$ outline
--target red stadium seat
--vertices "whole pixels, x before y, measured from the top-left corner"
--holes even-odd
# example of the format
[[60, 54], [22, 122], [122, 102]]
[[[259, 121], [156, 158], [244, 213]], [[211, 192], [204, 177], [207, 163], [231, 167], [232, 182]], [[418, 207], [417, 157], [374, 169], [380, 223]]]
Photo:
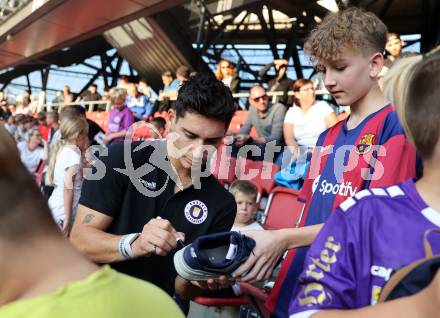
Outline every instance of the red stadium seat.
[[300, 192], [298, 190], [282, 187], [275, 187], [269, 196], [268, 201], [264, 215], [262, 224], [265, 229], [277, 229], [298, 227], [302, 217], [304, 205], [303, 203], [297, 200]]
[[102, 112], [96, 111], [98, 112], [86, 112], [86, 117], [91, 120], [95, 122], [106, 132], [108, 128], [108, 121], [109, 113], [107, 112]]
[[252, 182], [258, 186], [260, 198], [264, 194], [269, 195], [274, 187], [275, 186], [274, 175], [279, 171], [279, 167], [275, 164], [270, 162], [260, 161], [255, 161], [247, 159], [240, 159], [237, 164], [237, 175], [238, 179], [244, 180], [248, 180]]
[[246, 110], [237, 110], [234, 115], [229, 126], [229, 131], [235, 134], [236, 132], [237, 134], [245, 122], [247, 118], [248, 114], [248, 111]]
[[237, 159], [232, 157], [226, 153], [226, 149], [227, 149], [225, 145], [222, 145], [218, 148], [215, 160], [211, 166], [211, 172], [217, 179], [222, 185], [231, 184], [236, 178], [236, 165]]
[[238, 307], [242, 305], [244, 305], [248, 303], [248, 301], [247, 297], [243, 296], [236, 297], [230, 298], [217, 298], [202, 296], [198, 296], [194, 298], [191, 300], [195, 302], [198, 304], [206, 306], [211, 306], [218, 307], [227, 306]]
[[152, 139], [156, 136], [154, 136], [154, 131], [152, 130], [150, 126], [140, 123], [142, 124], [137, 124], [137, 125], [133, 127], [132, 135], [131, 140], [134, 141], [139, 141], [143, 140]]

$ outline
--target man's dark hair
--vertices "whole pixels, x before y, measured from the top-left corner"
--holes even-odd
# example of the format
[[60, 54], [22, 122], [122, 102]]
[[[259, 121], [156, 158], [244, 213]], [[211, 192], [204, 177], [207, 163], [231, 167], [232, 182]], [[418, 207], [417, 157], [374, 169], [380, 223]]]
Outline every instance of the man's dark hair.
[[97, 88], [97, 84], [94, 84], [94, 83], [89, 86]]
[[20, 157], [14, 140], [4, 128], [0, 126], [0, 191], [2, 194], [2, 200], [0, 200], [0, 239], [5, 239], [11, 244], [23, 242], [29, 244], [34, 237], [48, 236], [57, 234], [56, 226], [51, 216], [51, 213], [42, 195], [35, 182], [31, 176], [20, 161]]
[[171, 71], [166, 71], [164, 72], [163, 72], [161, 76], [164, 77], [173, 77], [173, 75]]
[[176, 119], [178, 119], [185, 116], [186, 112], [194, 113], [224, 122], [228, 127], [236, 109], [230, 89], [214, 77], [202, 74], [197, 74], [183, 83], [179, 90], [177, 99], [175, 105]]

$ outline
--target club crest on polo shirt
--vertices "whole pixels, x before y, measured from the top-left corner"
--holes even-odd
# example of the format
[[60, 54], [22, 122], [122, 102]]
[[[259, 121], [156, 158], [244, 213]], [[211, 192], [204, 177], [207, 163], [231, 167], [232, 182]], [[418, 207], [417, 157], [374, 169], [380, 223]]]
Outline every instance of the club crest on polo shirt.
[[355, 152], [360, 155], [363, 155], [368, 153], [371, 149], [372, 148], [375, 135], [371, 133], [368, 133], [361, 137], [361, 138], [359, 142], [356, 146], [355, 148]]
[[156, 190], [156, 182], [152, 181], [151, 182], [144, 180], [140, 178], [138, 178], [138, 181], [146, 188], [150, 190]]
[[203, 223], [206, 219], [208, 215], [208, 209], [207, 207], [202, 201], [198, 200], [193, 200], [186, 204], [185, 208], [184, 210], [186, 219], [190, 222], [194, 224], [199, 224]]

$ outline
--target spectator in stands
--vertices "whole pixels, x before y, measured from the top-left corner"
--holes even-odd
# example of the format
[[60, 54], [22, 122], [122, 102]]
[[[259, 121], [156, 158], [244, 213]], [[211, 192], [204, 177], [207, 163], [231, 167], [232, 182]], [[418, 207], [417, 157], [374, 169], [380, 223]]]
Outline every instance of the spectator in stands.
[[390, 68], [393, 63], [400, 57], [402, 48], [403, 48], [404, 44], [404, 43], [401, 39], [399, 34], [395, 33], [388, 33], [387, 43], [386, 46], [386, 50], [388, 54], [388, 56], [385, 62], [385, 66], [389, 68]]
[[405, 43], [404, 42], [401, 38], [399, 34], [395, 33], [388, 33], [386, 48], [388, 55], [387, 59], [385, 60], [384, 67], [385, 69], [383, 73], [383, 77], [386, 73], [386, 72], [393, 64], [398, 59], [406, 57], [418, 55], [417, 54], [416, 52], [402, 52]]
[[28, 107], [29, 111], [30, 109], [30, 114], [33, 114], [37, 112], [38, 110], [38, 101], [36, 96], [32, 94], [30, 96], [30, 101]]
[[9, 106], [6, 99], [5, 100], [5, 95], [3, 91], [0, 91], [0, 112], [2, 116], [3, 120], [7, 120], [12, 114], [12, 113], [9, 108]]
[[124, 139], [130, 126], [134, 123], [134, 118], [132, 113], [126, 105], [126, 99], [127, 91], [122, 88], [112, 88], [110, 91], [110, 101], [112, 105], [112, 108], [109, 114], [109, 118], [108, 127], [107, 133], [104, 139], [104, 143], [108, 144], [112, 143], [116, 141], [120, 141]]
[[231, 231], [236, 231], [241, 232], [251, 230], [263, 230], [263, 228], [255, 219], [255, 213], [257, 212], [258, 206], [257, 202], [258, 190], [257, 186], [251, 182], [246, 180], [236, 180], [230, 186], [229, 190], [234, 196], [237, 206], [237, 212], [233, 226]]
[[106, 266], [101, 268], [85, 258], [67, 241], [61, 237], [50, 215], [50, 211], [34, 181], [20, 162], [19, 155], [13, 141], [4, 129], [0, 126], [0, 192], [2, 196], [0, 203], [0, 248], [2, 255], [0, 259], [0, 317], [19, 317], [50, 318], [67, 317], [119, 318], [127, 315], [131, 318], [138, 318], [147, 316], [156, 317], [170, 317], [183, 318], [176, 305], [166, 294], [150, 284], [118, 273]]
[[138, 83], [138, 85], [137, 87], [139, 92], [143, 94], [148, 97], [151, 103], [154, 103], [158, 97], [156, 93], [154, 91], [148, 84], [146, 80], [146, 79], [141, 78]]
[[88, 146], [88, 125], [86, 119], [78, 116], [66, 118], [61, 124], [60, 129], [61, 139], [53, 146], [49, 163], [46, 175], [46, 185], [54, 186], [54, 190], [49, 199], [48, 203], [55, 221], [59, 226], [64, 236], [68, 236], [72, 225], [75, 218], [82, 185], [83, 157]]
[[50, 146], [52, 141], [52, 140], [55, 134], [58, 130], [60, 125], [58, 112], [54, 111], [53, 111], [46, 113], [46, 124], [49, 128], [48, 142]]
[[15, 104], [11, 104], [7, 106], [9, 107], [8, 108], [12, 115], [16, 115], [16, 106]]
[[[281, 149], [269, 151], [269, 147], [282, 146], [283, 142], [283, 123], [286, 111], [286, 107], [279, 103], [273, 104], [269, 102], [269, 98], [264, 88], [258, 85], [251, 87], [250, 92], [249, 101], [251, 106], [246, 121], [235, 138], [235, 141], [232, 153], [235, 157], [239, 152], [239, 148], [244, 145], [255, 145], [259, 147], [258, 153], [252, 153], [252, 159], [257, 160], [273, 161], [276, 155]], [[250, 133], [254, 127], [258, 136], [251, 138]], [[267, 158], [264, 157], [267, 151]]]
[[52, 103], [57, 104], [63, 103], [64, 101], [63, 95], [63, 91], [57, 91], [55, 96], [52, 101]]
[[224, 84], [230, 88], [232, 93], [236, 93], [238, 90], [239, 79], [236, 73], [236, 71], [234, 65], [230, 61], [222, 59], [219, 63], [217, 67], [216, 73], [216, 77], [217, 79], [222, 81]]
[[1, 106], [6, 105], [7, 105], [7, 101], [6, 101], [4, 92], [2, 91], [0, 91], [0, 104]]
[[179, 89], [184, 82], [188, 80], [191, 74], [190, 68], [184, 65], [183, 65], [176, 69], [176, 77], [179, 82]]
[[[104, 131], [97, 123], [90, 119], [86, 118], [86, 113], [84, 107], [77, 105], [69, 105], [71, 106], [66, 106], [61, 109], [60, 114], [60, 122], [62, 123], [66, 118], [73, 117], [82, 117], [86, 119], [89, 126], [88, 135], [89, 145], [95, 145], [100, 144], [104, 138]], [[54, 134], [51, 141], [50, 148], [61, 138], [59, 128]]]
[[5, 129], [13, 136], [15, 136], [17, 132], [17, 128], [14, 115], [13, 117], [11, 114], [7, 119], [5, 123], [4, 124]]
[[166, 120], [162, 117], [157, 117], [153, 119], [149, 122], [156, 128], [157, 132], [157, 133], [154, 134], [154, 138], [157, 139], [159, 139], [165, 136], [166, 130], [166, 124], [167, 126]]
[[84, 102], [91, 101], [97, 101], [101, 100], [102, 97], [101, 96], [97, 91], [97, 85], [95, 84], [91, 84], [87, 90], [80, 95], [77, 99], [77, 101], [86, 101]]
[[128, 77], [129, 76], [124, 75], [121, 75], [118, 82], [118, 86], [116, 87], [121, 88], [122, 88], [127, 90], [128, 88], [129, 83], [130, 85], [130, 81]]
[[[292, 80], [287, 77], [287, 73], [288, 61], [285, 59], [278, 59], [273, 61], [273, 63], [268, 64], [260, 70], [259, 75], [265, 83], [268, 83], [268, 92], [283, 92], [283, 95], [278, 98], [278, 102], [288, 106], [288, 92], [292, 85]], [[273, 67], [275, 67], [276, 74], [274, 76], [266, 74]]]
[[27, 133], [27, 140], [18, 143], [17, 146], [19, 150], [21, 159], [23, 163], [30, 173], [35, 173], [37, 169], [41, 162], [47, 160], [48, 156], [48, 148], [47, 143], [42, 137], [37, 127], [32, 127]]
[[[124, 144], [120, 143], [110, 147], [108, 156], [98, 158], [106, 166], [106, 172], [103, 178], [98, 180], [85, 179], [78, 209], [78, 214], [71, 233], [71, 240], [77, 248], [94, 261], [109, 264], [123, 272], [152, 282], [173, 295], [176, 274], [173, 264], [173, 254], [178, 245], [177, 238], [189, 243], [199, 236], [216, 232], [228, 231], [232, 226], [236, 210], [236, 205], [232, 196], [211, 176], [200, 178], [200, 173], [191, 168], [195, 165], [205, 165], [208, 159], [207, 153], [202, 151], [203, 146], [217, 147], [223, 138], [235, 110], [231, 92], [219, 81], [211, 77], [201, 75], [193, 77], [184, 83], [180, 90], [175, 109], [170, 110], [170, 132], [165, 140], [156, 140], [139, 149], [133, 150], [140, 144], [134, 143], [130, 155], [134, 169], [141, 166], [149, 168], [134, 176], [129, 173], [120, 173], [113, 168], [124, 168]], [[209, 281], [211, 287], [226, 283], [221, 281]], [[197, 179], [201, 181], [198, 187], [193, 182]]]
[[[315, 89], [312, 81], [307, 79], [299, 79], [294, 82], [292, 89], [294, 93], [294, 105], [288, 109], [284, 120], [283, 133], [286, 146], [282, 156], [277, 159], [277, 164], [283, 168], [275, 177], [277, 184], [297, 189], [301, 188], [311, 157], [312, 148], [316, 145], [319, 135], [328, 128], [333, 126], [337, 121], [336, 115], [331, 107], [325, 101], [316, 101]], [[286, 171], [288, 176], [285, 175]]]
[[102, 100], [104, 101], [108, 101], [109, 99], [109, 95], [110, 87], [109, 87], [106, 85], [105, 84], [103, 91]]
[[24, 124], [26, 119], [26, 116], [22, 114], [18, 114], [13, 116], [16, 124], [16, 132], [14, 136], [16, 142], [20, 142], [26, 140], [26, 129]]
[[167, 111], [171, 108], [172, 102], [169, 97], [176, 94], [174, 94], [179, 88], [179, 81], [173, 78], [171, 71], [167, 71], [162, 74], [162, 81], [164, 85], [162, 90], [159, 91], [159, 95], [155, 103], [152, 113], [159, 112]]
[[46, 121], [46, 112], [42, 111], [37, 114], [38, 126], [38, 128], [41, 134], [43, 139], [46, 141], [48, 141], [49, 132], [50, 128], [47, 124]]
[[63, 99], [63, 103], [69, 103], [73, 102], [73, 95], [71, 91], [69, 86], [68, 85], [64, 85], [63, 90], [63, 96], [62, 94]]
[[153, 106], [150, 102], [147, 96], [139, 92], [135, 84], [133, 83], [129, 83], [127, 91], [126, 104], [131, 112], [133, 113], [135, 121], [144, 120], [148, 120], [152, 112]]
[[19, 101], [24, 105], [22, 106], [26, 107], [30, 104], [31, 100], [30, 98], [31, 94], [29, 90], [27, 89], [26, 88], [21, 96], [20, 95]]
[[179, 89], [180, 84], [178, 79], [173, 79], [173, 74], [169, 71], [167, 71], [162, 74], [162, 81], [164, 85], [164, 86], [161, 92], [160, 92], [158, 100], [163, 101], [169, 99], [171, 94]]
[[[8, 116], [12, 115], [11, 111], [10, 110], [6, 100], [2, 99], [1, 101], [0, 99], [0, 108], [3, 112], [4, 115]], [[0, 92], [0, 98], [3, 98], [3, 92]]]

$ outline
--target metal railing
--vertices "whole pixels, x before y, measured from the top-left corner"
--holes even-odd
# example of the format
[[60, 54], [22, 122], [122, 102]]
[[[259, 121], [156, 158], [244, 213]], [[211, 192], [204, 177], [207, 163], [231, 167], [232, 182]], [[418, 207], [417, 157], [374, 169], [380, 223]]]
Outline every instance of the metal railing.
[[[86, 108], [86, 110], [90, 112], [97, 111], [110, 111], [111, 107], [110, 101], [79, 101], [81, 102], [57, 103], [49, 103], [43, 104], [38, 107], [38, 111], [45, 111], [43, 110], [49, 111], [56, 110], [60, 111], [62, 107], [74, 105], [81, 105]], [[271, 103], [276, 103], [280, 97], [284, 96], [284, 92], [267, 92], [267, 94], [271, 99]], [[250, 96], [249, 91], [244, 93], [234, 93], [233, 95], [234, 99], [247, 98]], [[326, 91], [322, 90], [315, 91], [316, 95], [322, 95], [327, 93]], [[292, 96], [294, 95], [293, 91], [289, 91], [287, 96]], [[103, 104], [106, 107], [98, 107]]]

